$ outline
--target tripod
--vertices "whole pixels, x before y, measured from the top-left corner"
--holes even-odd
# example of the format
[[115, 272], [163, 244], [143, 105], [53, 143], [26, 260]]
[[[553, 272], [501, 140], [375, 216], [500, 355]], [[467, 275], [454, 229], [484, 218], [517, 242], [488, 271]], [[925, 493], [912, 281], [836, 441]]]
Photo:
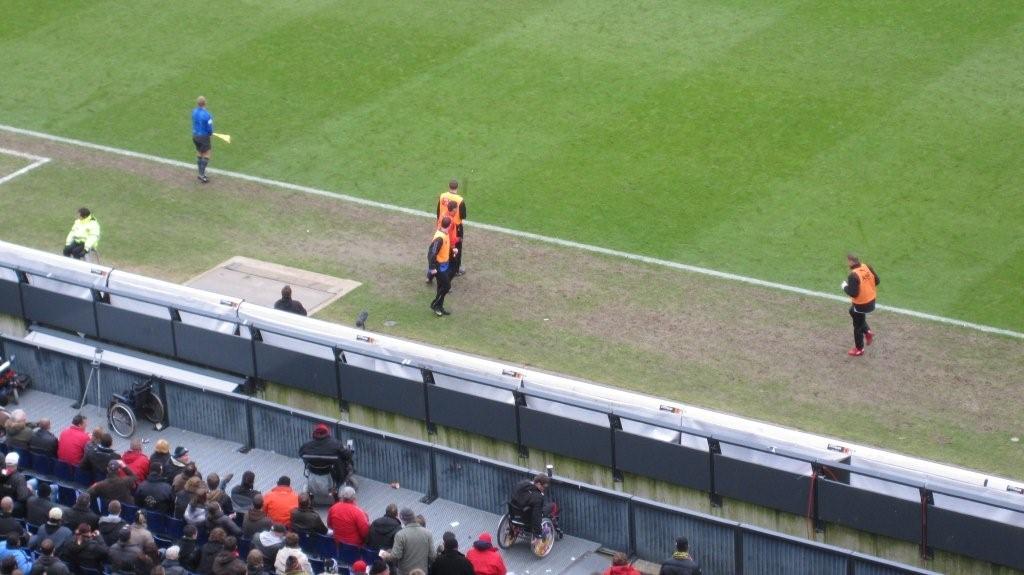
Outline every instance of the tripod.
[[102, 356], [103, 350], [99, 348], [94, 348], [94, 355], [91, 364], [91, 368], [81, 400], [76, 404], [71, 406], [78, 410], [79, 415], [84, 408], [89, 391], [94, 378], [96, 382], [96, 405], [99, 406], [101, 398], [101, 374]]

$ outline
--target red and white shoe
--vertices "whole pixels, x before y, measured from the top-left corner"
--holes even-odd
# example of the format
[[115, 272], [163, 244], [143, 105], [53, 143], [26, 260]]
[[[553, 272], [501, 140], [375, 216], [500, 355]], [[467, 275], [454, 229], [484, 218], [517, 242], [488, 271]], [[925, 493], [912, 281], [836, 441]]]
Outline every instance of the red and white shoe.
[[864, 355], [864, 353], [863, 349], [859, 349], [855, 347], [849, 350], [848, 353], [849, 356], [855, 356], [855, 357]]
[[865, 332], [865, 344], [869, 346], [872, 345], [874, 335], [873, 331], [869, 330]]

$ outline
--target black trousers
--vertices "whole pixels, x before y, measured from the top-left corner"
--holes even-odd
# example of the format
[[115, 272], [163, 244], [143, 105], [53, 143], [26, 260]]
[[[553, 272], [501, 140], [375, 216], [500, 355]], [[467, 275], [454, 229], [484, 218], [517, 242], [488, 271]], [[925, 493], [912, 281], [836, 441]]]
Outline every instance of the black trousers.
[[439, 309], [443, 309], [445, 297], [450, 290], [451, 286], [450, 274], [452, 273], [452, 269], [450, 265], [447, 270], [444, 271], [438, 270], [435, 275], [436, 281], [436, 295], [431, 305], [431, 309], [437, 310]]
[[462, 226], [460, 225], [457, 229], [457, 236], [459, 240], [458, 245], [457, 243], [458, 252], [452, 259], [449, 270], [451, 277], [455, 277], [458, 273], [461, 267], [461, 262], [464, 251], [464, 240]]
[[864, 349], [864, 336], [870, 329], [866, 320], [868, 311], [858, 311], [854, 305], [849, 308], [849, 313], [852, 319], [854, 335], [854, 342], [857, 349]]
[[76, 259], [84, 259], [86, 252], [84, 246], [84, 244], [75, 242], [71, 244], [64, 247], [63, 251], [63, 255], [68, 257], [72, 257]]

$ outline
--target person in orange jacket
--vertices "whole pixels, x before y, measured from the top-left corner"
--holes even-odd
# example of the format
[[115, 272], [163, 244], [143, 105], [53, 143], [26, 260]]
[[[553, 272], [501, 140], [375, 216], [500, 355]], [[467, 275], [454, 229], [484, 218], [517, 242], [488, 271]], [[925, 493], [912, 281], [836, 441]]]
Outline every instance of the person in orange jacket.
[[278, 523], [286, 526], [290, 525], [291, 516], [291, 512], [299, 506], [298, 499], [298, 495], [291, 487], [291, 479], [287, 476], [283, 476], [278, 479], [277, 485], [263, 496], [264, 503], [263, 508], [265, 513], [274, 523]]
[[488, 533], [482, 533], [467, 552], [466, 557], [472, 565], [475, 575], [506, 575], [507, 570], [500, 553], [492, 544], [492, 536]]
[[629, 564], [628, 558], [623, 552], [618, 552], [613, 555], [612, 564], [602, 575], [641, 575], [639, 571]]

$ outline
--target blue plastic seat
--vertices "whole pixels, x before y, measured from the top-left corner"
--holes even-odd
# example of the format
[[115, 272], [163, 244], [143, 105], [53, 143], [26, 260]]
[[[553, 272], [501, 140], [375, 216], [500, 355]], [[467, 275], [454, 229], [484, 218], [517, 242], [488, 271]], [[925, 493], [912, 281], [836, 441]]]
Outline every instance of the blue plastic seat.
[[362, 547], [361, 550], [362, 555], [361, 559], [369, 565], [371, 565], [380, 558], [379, 555], [379, 550], [374, 549], [370, 548]]
[[175, 518], [171, 516], [165, 516], [166, 526], [166, 534], [176, 541], [183, 536], [183, 531], [185, 524], [184, 520]]
[[315, 533], [310, 536], [314, 544], [312, 554], [325, 560], [331, 558], [338, 559], [338, 546], [333, 537], [334, 536], [315, 534]]
[[161, 513], [147, 509], [143, 509], [144, 514], [147, 522], [148, 529], [155, 535], [167, 536], [170, 535], [168, 531], [167, 516]]
[[92, 473], [80, 467], [74, 467], [74, 477], [73, 482], [84, 487], [88, 487], [92, 485], [94, 481]]
[[165, 549], [173, 545], [175, 543], [170, 539], [166, 538], [155, 535], [153, 535], [154, 541], [160, 549]]
[[68, 463], [57, 460], [54, 465], [53, 474], [57, 481], [62, 483], [69, 484], [74, 483], [75, 477], [75, 468]]
[[237, 546], [239, 557], [246, 557], [251, 549], [251, 540], [242, 536], [237, 539]]
[[25, 449], [17, 448], [13, 448], [9, 450], [17, 453], [19, 457], [19, 468], [23, 470], [33, 468], [33, 464], [34, 458], [32, 453]]
[[363, 555], [362, 548], [357, 546], [351, 545], [342, 542], [338, 544], [338, 560], [342, 563], [349, 565], [352, 565], [355, 561], [363, 559]]
[[136, 520], [139, 509], [137, 506], [129, 504], [122, 503], [122, 510], [121, 515], [122, 519], [124, 519], [126, 523], [131, 524]]
[[57, 484], [57, 494], [58, 492], [57, 503], [66, 507], [72, 507], [76, 502], [78, 495], [77, 489], [63, 484]]
[[309, 558], [309, 562], [313, 572], [316, 573], [323, 573], [325, 570], [325, 562], [322, 560], [313, 558]]
[[35, 473], [46, 476], [53, 476], [56, 460], [53, 458], [43, 454], [33, 454], [33, 464], [32, 468]]

